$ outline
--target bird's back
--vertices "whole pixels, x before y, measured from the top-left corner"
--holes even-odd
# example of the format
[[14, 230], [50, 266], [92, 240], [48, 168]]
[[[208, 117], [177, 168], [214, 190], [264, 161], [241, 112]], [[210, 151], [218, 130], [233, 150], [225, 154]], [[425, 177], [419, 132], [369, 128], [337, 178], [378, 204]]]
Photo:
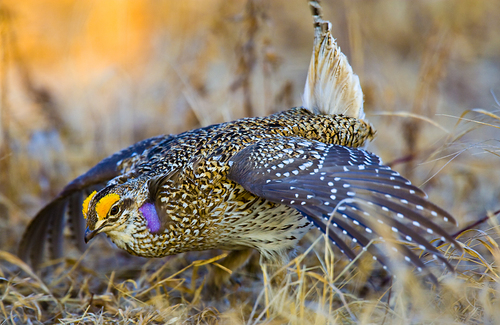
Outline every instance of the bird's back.
[[264, 117], [246, 118], [181, 133], [172, 140], [168, 139], [145, 151], [141, 157], [133, 159], [133, 166], [127, 165], [121, 166], [123, 172], [130, 170], [132, 178], [141, 175], [153, 176], [174, 172], [198, 161], [216, 157], [219, 164], [226, 162], [233, 154], [250, 145], [263, 139], [281, 137], [301, 137], [305, 139], [314, 140], [329, 144], [334, 144], [355, 147], [361, 147], [374, 136], [375, 132], [369, 124], [361, 120], [341, 115], [328, 115], [314, 114], [303, 108], [294, 108], [289, 110]]

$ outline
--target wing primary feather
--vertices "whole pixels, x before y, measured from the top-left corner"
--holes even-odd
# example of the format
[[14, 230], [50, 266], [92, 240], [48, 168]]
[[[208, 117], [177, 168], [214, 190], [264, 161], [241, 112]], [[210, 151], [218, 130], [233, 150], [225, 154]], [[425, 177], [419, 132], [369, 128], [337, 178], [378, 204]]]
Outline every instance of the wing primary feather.
[[426, 197], [426, 194], [422, 190], [415, 186], [407, 183], [408, 182], [405, 178], [396, 179], [389, 179], [393, 176], [382, 177], [386, 175], [384, 175], [365, 172], [361, 173], [355, 171], [351, 172], [339, 172], [336, 170], [331, 172], [331, 176], [327, 179], [331, 179], [335, 177], [339, 177], [342, 181], [348, 183], [352, 185], [358, 184], [358, 186], [362, 187], [362, 185], [370, 186], [370, 189], [378, 186], [382, 187], [386, 187], [390, 190], [395, 193], [400, 191], [408, 194], [412, 196]]
[[68, 206], [68, 224], [69, 224], [73, 239], [78, 249], [83, 252], [86, 247], [84, 239], [85, 227], [85, 221], [82, 214], [82, 210], [83, 198], [82, 193], [74, 193], [70, 198]]
[[401, 251], [400, 253], [404, 256], [409, 258], [411, 262], [416, 267], [419, 272], [425, 272], [425, 275], [437, 286], [440, 284], [435, 276], [423, 262], [420, 258], [413, 253], [409, 248], [403, 245], [399, 245], [398, 247]]
[[368, 191], [373, 195], [377, 194], [381, 194], [385, 196], [388, 195], [392, 198], [399, 199], [401, 203], [400, 206], [404, 206], [404, 202], [408, 202], [413, 204], [416, 206], [420, 206], [424, 209], [429, 211], [434, 211], [436, 215], [440, 215], [444, 221], [454, 224], [456, 224], [455, 219], [447, 212], [443, 209], [437, 206], [431, 202], [419, 196], [413, 194], [404, 190], [396, 189], [392, 186], [388, 184], [378, 183], [364, 183], [360, 181], [358, 182], [349, 182], [350, 187]]
[[429, 229], [439, 235], [443, 237], [449, 242], [454, 245], [457, 250], [462, 251], [462, 247], [457, 243], [456, 239], [449, 235], [444, 229], [433, 222], [429, 219], [425, 217], [411, 209], [403, 205], [395, 203], [385, 199], [375, 196], [370, 196], [369, 201], [381, 207], [386, 207], [387, 209], [400, 214], [415, 222], [414, 225], [418, 225], [423, 228]]
[[55, 200], [42, 209], [37, 215], [37, 217], [32, 221], [23, 235], [18, 252], [19, 257], [26, 261], [31, 262], [31, 265], [35, 268], [37, 267], [42, 259], [44, 251], [49, 228], [53, 218], [54, 218], [53, 211], [57, 211], [62, 203], [63, 204], [62, 200]]
[[301, 214], [309, 220], [325, 234], [327, 234], [330, 239], [341, 251], [344, 254], [351, 260], [354, 260], [356, 257], [356, 255], [347, 244], [335, 232], [330, 229], [327, 229], [326, 225], [322, 217], [318, 217], [304, 209], [297, 209]]
[[345, 231], [348, 236], [356, 241], [363, 249], [368, 251], [373, 256], [384, 266], [389, 266], [385, 256], [378, 248], [371, 244], [369, 239], [368, 239], [358, 231], [346, 223], [340, 218], [338, 217], [338, 211], [331, 219], [330, 227], [327, 228], [328, 221], [330, 218], [329, 214], [326, 214], [319, 211], [317, 212], [306, 207], [295, 208], [304, 215], [330, 237], [330, 238], [341, 250], [344, 253], [352, 260], [356, 257], [356, 255], [345, 241], [340, 238], [331, 227], [335, 223], [339, 229]]
[[52, 259], [56, 259], [60, 258], [63, 254], [63, 240], [65, 221], [65, 212], [67, 203], [65, 200], [58, 204], [52, 212], [53, 213], [52, 220], [48, 225], [49, 229], [48, 234], [49, 252]]
[[[410, 236], [414, 242], [421, 246], [433, 254], [443, 262], [449, 269], [453, 271], [454, 269], [453, 267], [437, 248], [431, 244], [414, 230], [395, 219], [387, 216], [384, 214], [377, 214], [377, 218], [381, 218], [388, 225], [397, 229], [398, 231], [407, 236]], [[345, 214], [354, 220], [360, 220], [361, 218], [360, 214], [355, 211], [346, 211]], [[402, 247], [404, 245], [397, 245], [398, 247]], [[349, 205], [349, 203], [346, 204]]]

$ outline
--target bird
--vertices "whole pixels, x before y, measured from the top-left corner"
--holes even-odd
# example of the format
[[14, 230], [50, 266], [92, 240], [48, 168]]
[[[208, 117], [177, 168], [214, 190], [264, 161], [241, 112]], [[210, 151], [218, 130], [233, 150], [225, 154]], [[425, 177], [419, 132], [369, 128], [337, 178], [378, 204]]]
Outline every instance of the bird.
[[68, 184], [56, 198], [39, 211], [25, 231], [19, 247], [19, 256], [33, 265], [39, 265], [47, 240], [53, 259], [63, 255], [62, 242], [66, 216], [78, 245], [81, 249], [98, 234], [104, 233], [120, 248], [134, 255], [153, 258], [193, 251], [220, 249], [232, 251], [226, 264], [242, 264], [250, 251], [257, 249], [263, 260], [283, 265], [298, 242], [311, 228], [318, 227], [349, 259], [354, 260], [365, 251], [384, 266], [391, 265], [391, 256], [379, 245], [389, 242], [400, 258], [420, 271], [428, 270], [412, 246], [429, 253], [452, 270], [450, 262], [426, 237], [432, 233], [460, 250], [460, 244], [445, 230], [444, 226], [457, 227], [456, 221], [450, 214], [430, 201], [422, 190], [382, 162], [378, 156], [364, 149], [367, 143], [375, 137], [375, 130], [365, 119], [360, 81], [332, 36], [330, 23], [321, 19], [321, 10], [317, 1], [309, 1], [314, 20], [315, 36], [313, 51], [305, 87], [302, 106], [263, 117], [245, 118], [204, 127], [174, 135], [166, 134], [143, 140], [104, 159], [88, 171]]

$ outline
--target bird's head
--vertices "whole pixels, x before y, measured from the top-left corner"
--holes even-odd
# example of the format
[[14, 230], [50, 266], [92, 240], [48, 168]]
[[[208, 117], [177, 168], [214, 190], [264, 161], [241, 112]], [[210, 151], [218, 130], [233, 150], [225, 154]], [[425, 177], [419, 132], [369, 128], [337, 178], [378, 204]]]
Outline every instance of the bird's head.
[[99, 193], [95, 191], [86, 198], [83, 204], [83, 215], [87, 222], [87, 226], [85, 236], [85, 241], [88, 242], [98, 234], [102, 232], [106, 233], [112, 240], [115, 244], [124, 249], [129, 250], [130, 246], [134, 241], [134, 235], [140, 232], [147, 231], [153, 233], [159, 230], [160, 226], [158, 215], [153, 203], [150, 202], [148, 195], [140, 184], [127, 184], [111, 185], [103, 189]]

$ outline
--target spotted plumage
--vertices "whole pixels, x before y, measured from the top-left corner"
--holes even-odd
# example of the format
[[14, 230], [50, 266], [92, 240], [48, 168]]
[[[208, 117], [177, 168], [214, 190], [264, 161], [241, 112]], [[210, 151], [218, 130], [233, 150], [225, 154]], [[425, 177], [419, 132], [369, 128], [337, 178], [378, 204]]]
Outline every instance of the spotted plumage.
[[[455, 221], [447, 212], [428, 201], [425, 194], [396, 172], [383, 165], [378, 157], [362, 148], [376, 134], [369, 123], [363, 121], [362, 94], [359, 82], [331, 35], [329, 23], [322, 21], [313, 0], [313, 12], [315, 16], [316, 38], [304, 99], [304, 106], [265, 117], [247, 118], [210, 126], [174, 135], [163, 135], [139, 142], [105, 159], [68, 185], [60, 195], [39, 212], [26, 231], [20, 246], [20, 256], [38, 265], [44, 249], [45, 239], [50, 238], [52, 257], [59, 257], [62, 253], [61, 245], [66, 211], [79, 247], [99, 233], [105, 233], [116, 245], [132, 254], [148, 257], [159, 257], [190, 251], [213, 249], [241, 250], [256, 249], [268, 260], [282, 262], [310, 228], [315, 226], [328, 235], [346, 256], [353, 259], [365, 249], [385, 265], [390, 265], [389, 255], [371, 242], [394, 242], [391, 247], [405, 260], [422, 270], [426, 266], [406, 244], [411, 244], [432, 254], [451, 268], [450, 264], [424, 235], [435, 235], [461, 249], [458, 244], [439, 224], [447, 223], [455, 225]], [[84, 214], [87, 229], [84, 235]]]
[[[88, 202], [88, 222], [90, 231], [99, 227], [103, 216], [98, 209], [118, 194], [124, 201], [134, 197], [136, 211], [146, 205], [155, 207], [159, 227], [153, 231], [147, 224], [145, 217], [134, 218], [133, 222], [137, 228], [132, 241], [126, 242], [113, 232], [111, 237], [118, 246], [134, 254], [151, 257], [157, 257], [189, 251], [218, 248], [233, 249], [248, 247], [259, 249], [264, 255], [273, 256], [295, 245], [309, 227], [309, 222], [293, 209], [254, 195], [237, 182], [231, 180], [228, 174], [237, 169], [233, 159], [235, 155], [265, 140], [292, 141], [296, 137], [346, 145], [359, 146], [373, 136], [373, 129], [366, 123], [352, 118], [316, 115], [303, 108], [297, 108], [263, 118], [249, 118], [187, 132], [159, 143], [136, 156], [133, 165], [127, 165], [128, 170], [109, 182], [108, 186]], [[285, 153], [277, 153], [268, 159], [277, 158]], [[254, 229], [260, 229], [261, 234], [255, 234]], [[276, 166], [269, 166], [269, 170], [280, 168]]]
[[[340, 237], [343, 231], [362, 247], [367, 247], [369, 241], [380, 236], [376, 223], [388, 224], [397, 238], [409, 242], [415, 242], [447, 263], [438, 250], [422, 237], [417, 228], [421, 228], [424, 232], [434, 233], [450, 242], [456, 243], [436, 222], [455, 222], [450, 215], [425, 199], [425, 194], [396, 172], [383, 165], [376, 155], [357, 148], [373, 137], [374, 132], [370, 125], [360, 120], [339, 115], [314, 114], [303, 108], [296, 108], [263, 118], [249, 118], [211, 126], [173, 136], [162, 136], [143, 141], [105, 160], [69, 185], [55, 202], [70, 200], [81, 203], [81, 198], [74, 199], [101, 175], [113, 175], [103, 189], [90, 195], [83, 204], [88, 226], [87, 240], [99, 232], [104, 232], [121, 248], [132, 254], [149, 257], [158, 257], [196, 250], [219, 249], [237, 250], [251, 247], [258, 250], [269, 259], [282, 258], [314, 224], [329, 235], [333, 242], [351, 259], [356, 256], [353, 248]], [[31, 237], [28, 229], [21, 251], [24, 258], [29, 258], [28, 251], [38, 256], [40, 252], [40, 238]], [[420, 267], [424, 267], [415, 254], [402, 248], [407, 259]], [[61, 218], [64, 202], [51, 209], [52, 218]], [[381, 260], [387, 258], [375, 246], [369, 246], [368, 250]], [[42, 222], [49, 212], [42, 210], [29, 229]], [[328, 227], [328, 220], [336, 207], [337, 211]], [[339, 235], [332, 227], [341, 230]]]

